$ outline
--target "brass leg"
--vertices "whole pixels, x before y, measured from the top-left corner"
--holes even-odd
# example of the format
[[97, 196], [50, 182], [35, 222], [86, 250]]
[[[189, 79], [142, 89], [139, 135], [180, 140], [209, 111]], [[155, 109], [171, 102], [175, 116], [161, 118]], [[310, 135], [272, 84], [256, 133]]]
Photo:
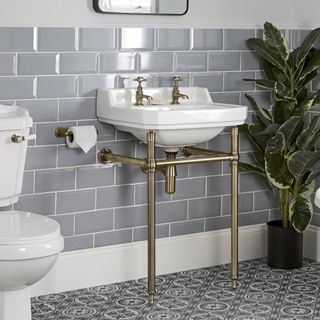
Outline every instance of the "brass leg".
[[149, 131], [147, 134], [148, 151], [147, 152], [146, 167], [148, 179], [148, 285], [149, 303], [152, 304], [154, 303], [155, 289], [155, 173], [156, 169], [155, 154], [155, 134], [153, 131]]
[[231, 272], [232, 286], [234, 289], [237, 287], [238, 273], [238, 139], [239, 141], [238, 128], [233, 126], [232, 131], [232, 155], [236, 157], [231, 161], [232, 169], [232, 184], [231, 203], [232, 201], [231, 208], [231, 241]]

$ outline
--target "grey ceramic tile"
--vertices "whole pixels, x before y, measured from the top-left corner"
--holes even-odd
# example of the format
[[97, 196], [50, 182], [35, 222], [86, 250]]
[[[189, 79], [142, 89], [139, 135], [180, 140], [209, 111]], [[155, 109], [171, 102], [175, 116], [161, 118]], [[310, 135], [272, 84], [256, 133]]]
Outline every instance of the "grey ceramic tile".
[[99, 143], [99, 149], [103, 148], [107, 148], [111, 149], [113, 153], [120, 154], [124, 154], [128, 156], [134, 156], [135, 154], [135, 141], [131, 141], [127, 140], [129, 141], [119, 141], [105, 142]]
[[178, 52], [180, 53], [175, 53], [175, 57], [176, 61], [175, 66], [175, 71], [180, 72], [189, 72], [206, 71], [207, 69], [207, 53], [203, 52]]
[[209, 218], [205, 220], [205, 231], [209, 231], [218, 230], [229, 228], [231, 227], [231, 220], [229, 216], [220, 216], [222, 217], [217, 217]]
[[0, 52], [31, 52], [35, 50], [33, 40], [33, 27], [0, 27]]
[[143, 53], [140, 53], [140, 71], [143, 72], [172, 72], [173, 70], [173, 53], [171, 52], [147, 52]]
[[93, 74], [98, 72], [98, 63], [99, 55], [96, 53], [60, 53], [60, 73], [63, 74]]
[[59, 105], [59, 120], [64, 121], [72, 120], [91, 119], [96, 119], [96, 98], [77, 98], [75, 99], [61, 99]]
[[214, 93], [212, 96], [212, 98], [213, 102], [217, 102], [235, 104], [239, 104], [240, 96], [240, 94], [238, 93]]
[[291, 48], [294, 49], [301, 45], [304, 40], [310, 31], [308, 30], [292, 30], [291, 33]]
[[208, 146], [209, 149], [217, 151], [230, 152], [231, 148], [231, 138], [230, 134], [226, 134], [224, 133], [219, 135], [213, 139], [209, 141]]
[[81, 235], [83, 236], [68, 237], [63, 240], [65, 240], [64, 245], [64, 251], [71, 251], [85, 249], [93, 248], [93, 235]]
[[116, 50], [116, 28], [79, 28], [79, 50], [84, 51], [111, 51]]
[[274, 195], [271, 191], [267, 190], [266, 191], [256, 192], [254, 194], [254, 210], [262, 210], [274, 208], [278, 208], [279, 206], [278, 202], [276, 200]]
[[58, 119], [58, 100], [52, 99], [48, 100], [43, 99], [39, 100], [19, 100], [17, 101], [17, 105], [27, 108], [34, 122], [44, 122], [57, 121]]
[[104, 123], [100, 122], [96, 120], [91, 120], [81, 121], [82, 120], [78, 121], [78, 123], [79, 126], [86, 125], [94, 125], [96, 128], [98, 132], [98, 141], [110, 141], [115, 140], [115, 130], [114, 126]]
[[250, 38], [255, 37], [255, 30], [251, 29], [226, 29], [228, 30], [224, 30], [224, 49], [227, 50], [248, 50], [248, 48], [246, 45], [246, 40]]
[[[169, 87], [173, 86], [173, 81], [170, 79], [176, 74], [161, 74], [157, 76], [156, 82], [156, 86], [161, 87]], [[190, 79], [190, 78], [189, 74], [183, 74], [179, 73], [179, 77], [180, 75], [182, 77], [182, 81], [180, 82], [180, 86], [183, 87], [189, 87]]]
[[100, 187], [104, 186], [113, 185], [114, 181], [114, 168], [103, 167], [97, 166], [92, 166], [88, 167], [83, 167], [77, 168], [77, 188], [85, 188]]
[[180, 51], [189, 50], [190, 48], [190, 30], [188, 29], [169, 29], [161, 28], [163, 29], [158, 29], [157, 40], [157, 50], [164, 51]]
[[254, 151], [254, 147], [252, 143], [250, 138], [249, 138], [247, 134], [240, 133], [239, 145], [239, 149], [241, 153], [242, 152]]
[[126, 165], [122, 165], [124, 166], [118, 167], [116, 169], [116, 179], [115, 183], [118, 184], [123, 184], [134, 183], [145, 182], [146, 180], [146, 176], [139, 167], [132, 166]]
[[53, 193], [47, 193], [43, 194], [39, 194], [22, 196], [19, 197], [19, 202], [18, 202], [14, 205], [14, 209], [18, 210], [27, 211], [43, 215], [50, 215], [54, 214], [55, 210], [55, 194]]
[[206, 198], [190, 200], [189, 205], [189, 219], [209, 218], [210, 217], [217, 216], [221, 215], [221, 197], [214, 197], [210, 198]]
[[180, 221], [187, 220], [187, 201], [174, 201], [176, 202], [158, 203], [156, 206], [156, 223], [166, 223]]
[[235, 71], [240, 70], [240, 53], [238, 52], [209, 52], [208, 58], [209, 60], [208, 64], [209, 66], [209, 70], [212, 71]]
[[206, 88], [211, 92], [219, 91], [223, 91], [223, 76], [222, 72], [217, 72], [215, 73], [195, 74], [192, 77], [193, 86], [205, 87]]
[[134, 186], [132, 185], [128, 185], [124, 186], [120, 186], [101, 188], [97, 189], [97, 208], [106, 208], [119, 207], [124, 206], [133, 205], [134, 201]]
[[107, 210], [93, 211], [81, 213], [75, 215], [75, 234], [84, 234], [105, 231], [113, 229], [113, 209]]
[[194, 179], [190, 179], [178, 180], [176, 182], [176, 191], [173, 195], [173, 199], [180, 199], [193, 198], [200, 197], [205, 195], [205, 179], [203, 178], [192, 178]]
[[51, 75], [57, 73], [57, 68], [56, 63], [58, 54], [54, 53], [19, 53], [17, 61], [17, 73], [20, 75]]
[[101, 233], [95, 235], [95, 247], [105, 246], [119, 244], [125, 243], [132, 242], [132, 229], [128, 229], [124, 230], [120, 230]]
[[[271, 209], [269, 213], [269, 220], [281, 220], [280, 211], [279, 209]], [[314, 224], [313, 218], [311, 223], [313, 226]], [[316, 215], [314, 213], [313, 217]]]
[[75, 51], [75, 28], [38, 28], [38, 51]]
[[[135, 203], [138, 204], [146, 204], [147, 202], [147, 184], [143, 183], [145, 184], [136, 184], [135, 187]], [[156, 182], [155, 188], [156, 192], [156, 201], [158, 202], [169, 201], [171, 200], [171, 196], [169, 194], [165, 193], [164, 188], [165, 190], [164, 182]]]
[[137, 69], [137, 54], [135, 53], [122, 53], [104, 52], [106, 53], [101, 53], [101, 57], [100, 70], [101, 73], [124, 73], [135, 72]]
[[196, 164], [189, 165], [189, 176], [192, 177], [207, 176], [221, 174], [222, 172], [222, 167], [221, 162], [216, 162], [212, 163]]
[[124, 51], [137, 51], [135, 50], [144, 51], [152, 51], [154, 48], [154, 28], [121, 28], [119, 31], [119, 50]]
[[257, 212], [242, 214], [239, 215], [239, 226], [245, 226], [258, 224], [265, 223], [268, 221], [268, 211], [257, 211]]
[[84, 75], [79, 77], [79, 96], [84, 97], [88, 96], [92, 97], [96, 97], [97, 89], [100, 88], [115, 88], [116, 86], [116, 80], [115, 76], [111, 75]]
[[223, 30], [221, 29], [193, 29], [192, 32], [192, 40], [191, 49], [194, 50], [222, 50], [223, 48]]
[[75, 97], [77, 94], [77, 78], [74, 76], [39, 76], [38, 79], [37, 98], [60, 98]]
[[34, 84], [34, 78], [32, 77], [1, 77], [0, 80], [0, 99], [6, 100], [9, 99], [23, 99], [34, 98], [34, 92], [33, 88]]
[[[246, 193], [244, 194], [239, 194], [238, 201], [238, 209], [240, 213], [243, 212], [252, 212], [253, 210], [253, 193]], [[231, 196], [223, 196], [222, 199], [222, 215], [230, 215], [231, 213]]]
[[54, 168], [56, 167], [57, 149], [54, 145], [49, 147], [28, 147], [27, 152], [25, 168], [27, 170], [39, 169]]
[[[147, 227], [138, 227], [133, 229], [133, 241], [142, 241], [147, 240], [148, 235], [148, 231]], [[168, 237], [169, 235], [169, 225], [167, 224], [163, 224], [165, 225], [157, 225], [156, 228], [156, 238], [161, 238]]]
[[0, 56], [0, 76], [10, 76], [15, 74], [16, 70], [16, 55], [12, 53], [1, 53]]
[[34, 189], [34, 172], [32, 171], [28, 171], [30, 172], [24, 172], [23, 179], [22, 191], [21, 194], [32, 194]]
[[58, 123], [60, 122], [56, 122], [54, 123], [41, 123], [36, 125], [37, 131], [37, 137], [36, 142], [37, 140], [37, 145], [46, 145], [59, 144], [63, 144], [65, 143], [65, 139], [56, 137], [55, 134], [55, 129], [58, 127], [68, 127], [75, 126], [77, 122], [66, 122]]
[[59, 169], [57, 170], [39, 171], [35, 173], [35, 193], [46, 192], [66, 190], [70, 190], [75, 188], [75, 169]]
[[229, 194], [231, 193], [231, 176], [227, 175], [225, 176], [220, 176], [208, 177], [207, 180], [207, 192], [208, 196], [220, 195]]
[[65, 237], [73, 236], [74, 228], [74, 215], [72, 214], [65, 214], [67, 215], [63, 215], [55, 216], [57, 215], [51, 216], [50, 217], [50, 218], [56, 221], [60, 224], [61, 232], [61, 234]]
[[239, 177], [240, 181], [240, 192], [247, 192], [261, 190], [267, 190], [268, 188], [267, 182], [263, 179], [263, 177], [256, 175], [258, 174], [250, 173], [241, 173]]
[[72, 149], [68, 148], [65, 146], [59, 146], [58, 149], [58, 167], [75, 166], [86, 165], [95, 164], [96, 162], [96, 150], [97, 149], [93, 148], [86, 154], [80, 149]]
[[259, 70], [263, 67], [260, 66], [260, 63], [256, 55], [252, 52], [241, 52], [241, 70]]
[[[271, 100], [272, 100], [270, 91], [262, 91], [260, 92], [250, 92], [250, 95], [255, 99], [258, 104], [266, 108], [268, 108], [271, 104]], [[245, 98], [244, 94], [241, 94], [241, 99], [240, 103], [248, 106], [250, 111], [251, 110], [252, 110], [251, 106], [249, 103], [247, 98]]]
[[115, 228], [117, 229], [130, 228], [139, 226], [143, 226], [147, 225], [147, 206], [143, 205], [143, 206], [120, 208], [115, 209]]
[[245, 79], [254, 79], [255, 77], [254, 73], [252, 72], [226, 72], [224, 76], [224, 90], [227, 91], [247, 91], [254, 90], [255, 87], [253, 83], [246, 81], [242, 80]]
[[78, 191], [57, 192], [57, 208], [56, 210], [57, 214], [66, 213], [72, 212], [87, 211], [94, 209], [95, 205], [95, 189]]
[[204, 220], [195, 220], [193, 221], [179, 222], [171, 224], [170, 236], [175, 236], [188, 234], [202, 232], [204, 231]]

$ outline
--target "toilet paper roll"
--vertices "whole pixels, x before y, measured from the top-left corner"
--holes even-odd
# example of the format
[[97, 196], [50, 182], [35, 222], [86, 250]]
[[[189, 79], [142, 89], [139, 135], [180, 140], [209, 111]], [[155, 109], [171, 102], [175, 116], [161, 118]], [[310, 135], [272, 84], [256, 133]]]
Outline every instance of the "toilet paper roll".
[[69, 134], [66, 139], [67, 141], [67, 146], [70, 148], [80, 148], [86, 153], [96, 144], [97, 140], [97, 133], [96, 129], [93, 125], [89, 125], [87, 126], [83, 126], [71, 127], [68, 129], [68, 133], [72, 133], [72, 135]]
[[314, 202], [317, 207], [320, 207], [320, 188], [318, 189], [317, 190], [315, 194], [315, 197]]

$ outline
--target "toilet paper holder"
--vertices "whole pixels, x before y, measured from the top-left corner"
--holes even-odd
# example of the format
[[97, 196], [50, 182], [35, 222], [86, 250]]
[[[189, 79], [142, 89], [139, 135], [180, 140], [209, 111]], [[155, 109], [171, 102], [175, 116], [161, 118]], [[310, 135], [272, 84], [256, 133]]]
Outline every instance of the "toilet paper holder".
[[[72, 132], [68, 130], [70, 129], [66, 127], [57, 127], [55, 130], [55, 136], [59, 138], [66, 138], [68, 137], [71, 143], [72, 142], [73, 142], [74, 137]], [[98, 135], [98, 130], [96, 130], [97, 132]]]

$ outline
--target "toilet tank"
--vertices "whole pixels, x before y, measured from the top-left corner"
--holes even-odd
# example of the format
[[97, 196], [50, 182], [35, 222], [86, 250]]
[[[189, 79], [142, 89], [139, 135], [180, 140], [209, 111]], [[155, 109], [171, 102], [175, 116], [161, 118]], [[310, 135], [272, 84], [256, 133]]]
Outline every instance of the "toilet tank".
[[30, 129], [33, 123], [32, 119], [29, 115], [28, 111], [24, 108], [16, 106], [8, 106], [0, 105], [0, 208], [17, 202], [22, 188], [23, 177], [26, 155], [28, 142], [27, 140], [16, 143], [12, 141], [12, 136], [15, 135], [22, 136], [26, 138], [28, 137]]

